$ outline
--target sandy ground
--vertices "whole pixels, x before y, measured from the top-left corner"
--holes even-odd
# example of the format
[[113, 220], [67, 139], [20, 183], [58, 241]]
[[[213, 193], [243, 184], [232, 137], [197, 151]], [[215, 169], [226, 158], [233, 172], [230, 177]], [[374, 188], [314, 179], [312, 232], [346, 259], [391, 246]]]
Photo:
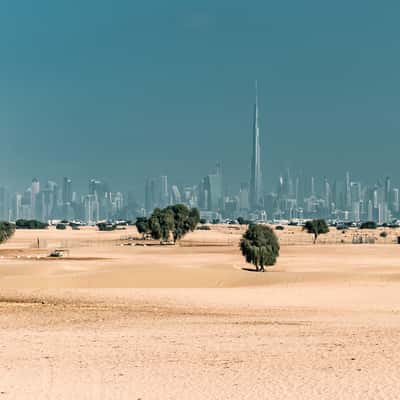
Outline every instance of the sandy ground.
[[[361, 245], [335, 244], [303, 245], [284, 245], [277, 265], [264, 274], [249, 271], [236, 247], [241, 231], [221, 229], [209, 232], [196, 232], [187, 238], [186, 246], [120, 246], [133, 232], [98, 233], [92, 230], [59, 232], [53, 230], [42, 232], [19, 231], [11, 241], [0, 248], [0, 399], [335, 399], [398, 399], [400, 390], [400, 246], [389, 244]], [[46, 257], [51, 250], [67, 240], [71, 246], [69, 257], [54, 260]], [[38, 236], [45, 245], [41, 248], [32, 247]], [[299, 231], [294, 231], [293, 236], [304, 235]]]

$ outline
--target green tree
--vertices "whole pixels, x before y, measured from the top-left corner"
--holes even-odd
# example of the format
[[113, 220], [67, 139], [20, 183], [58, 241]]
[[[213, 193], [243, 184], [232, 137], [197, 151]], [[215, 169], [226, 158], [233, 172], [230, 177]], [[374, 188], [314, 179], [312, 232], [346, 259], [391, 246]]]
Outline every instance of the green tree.
[[0, 221], [0, 243], [2, 243], [6, 241], [14, 234], [15, 230], [15, 224], [8, 222], [4, 221]]
[[181, 204], [173, 205], [162, 209], [156, 208], [148, 220], [149, 230], [153, 239], [167, 241], [169, 240], [171, 233], [175, 243], [187, 233], [194, 230], [200, 221], [199, 211], [195, 208], [191, 209]]
[[160, 222], [162, 209], [156, 208], [153, 212], [148, 221], [150, 234], [151, 234], [152, 238], [156, 240], [160, 240], [162, 236], [161, 226]]
[[166, 208], [173, 210], [174, 219], [174, 223], [173, 238], [175, 243], [179, 240], [190, 231], [194, 230], [198, 224], [200, 220], [199, 212], [196, 208], [190, 209], [182, 204], [172, 205]]
[[97, 222], [97, 226], [99, 230], [100, 231], [114, 231], [116, 228], [116, 226], [117, 225], [108, 223], [102, 222], [98, 223]]
[[194, 231], [199, 223], [200, 223], [200, 214], [197, 208], [191, 208], [189, 212], [189, 216], [188, 220], [189, 226], [190, 231]]
[[170, 237], [170, 233], [174, 231], [175, 223], [174, 214], [172, 210], [168, 208], [162, 210], [160, 216], [159, 220], [161, 231], [161, 237], [162, 241], [167, 242], [169, 241]]
[[329, 232], [329, 228], [324, 219], [315, 219], [306, 222], [303, 228], [303, 230], [305, 230], [309, 233], [314, 235], [314, 244], [316, 243], [317, 239], [320, 234], [324, 234]]
[[372, 221], [366, 221], [361, 224], [360, 229], [376, 229], [377, 227], [377, 226], [376, 222]]
[[257, 271], [265, 271], [264, 267], [267, 266], [274, 265], [279, 255], [280, 246], [276, 235], [270, 227], [263, 225], [254, 225], [249, 226], [241, 239], [240, 246], [241, 251], [247, 262], [255, 265]]
[[139, 233], [143, 235], [143, 239], [144, 239], [146, 234], [149, 233], [150, 228], [149, 227], [149, 222], [147, 218], [143, 217], [138, 217], [135, 224], [137, 229]]
[[28, 220], [21, 219], [17, 220], [15, 225], [16, 227], [16, 229], [46, 229], [48, 228], [48, 224], [37, 220]]

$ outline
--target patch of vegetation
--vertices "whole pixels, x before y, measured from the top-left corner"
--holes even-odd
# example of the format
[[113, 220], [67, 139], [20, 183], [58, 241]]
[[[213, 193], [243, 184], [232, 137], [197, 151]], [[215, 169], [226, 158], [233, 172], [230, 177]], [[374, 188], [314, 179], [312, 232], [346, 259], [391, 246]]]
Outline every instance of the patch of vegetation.
[[149, 226], [149, 222], [147, 218], [145, 217], [138, 217], [136, 221], [135, 225], [139, 233], [143, 235], [143, 239], [145, 238], [146, 234], [148, 234], [150, 230]]
[[46, 229], [48, 228], [48, 224], [37, 220], [30, 220], [20, 219], [15, 222], [16, 229]]
[[237, 220], [240, 226], [241, 225], [250, 225], [251, 223], [251, 221], [243, 218], [244, 217], [238, 217]]
[[15, 224], [8, 222], [4, 221], [0, 221], [0, 243], [2, 243], [6, 241], [11, 237], [12, 237], [16, 229]]
[[117, 226], [114, 224], [106, 223], [102, 222], [95, 225], [98, 227], [99, 231], [113, 231], [115, 230]]
[[207, 225], [200, 225], [202, 226], [199, 226], [195, 229], [199, 230], [201, 230], [208, 231], [212, 229]]
[[329, 228], [325, 220], [323, 219], [315, 219], [306, 222], [303, 228], [303, 230], [305, 230], [309, 233], [314, 235], [314, 244], [316, 243], [317, 239], [320, 234], [325, 234], [329, 232]]
[[365, 221], [367, 222], [363, 222], [360, 226], [360, 229], [376, 229], [377, 227], [377, 226], [376, 222], [372, 221]]
[[253, 264], [256, 268], [257, 271], [265, 271], [264, 267], [274, 265], [279, 255], [280, 246], [276, 235], [270, 227], [263, 225], [251, 225], [244, 234], [240, 243], [240, 249], [247, 262]]
[[279, 225], [275, 227], [275, 230], [282, 230], [280, 231], [284, 230], [284, 226], [280, 225]]
[[169, 206], [163, 209], [156, 208], [153, 212], [148, 221], [149, 231], [153, 239], [160, 240], [166, 242], [170, 240], [170, 236], [172, 236], [174, 244], [185, 235], [196, 228], [200, 220], [199, 211], [195, 208], [189, 208], [182, 204]]
[[60, 230], [64, 230], [66, 229], [66, 225], [63, 223], [59, 223], [56, 225], [56, 229]]
[[380, 234], [380, 237], [385, 238], [389, 235], [388, 234], [386, 231], [382, 231]]

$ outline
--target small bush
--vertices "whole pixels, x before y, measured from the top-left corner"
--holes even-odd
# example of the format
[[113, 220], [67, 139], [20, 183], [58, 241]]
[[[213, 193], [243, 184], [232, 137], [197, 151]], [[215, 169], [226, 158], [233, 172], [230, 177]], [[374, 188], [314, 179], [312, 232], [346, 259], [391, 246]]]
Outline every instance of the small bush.
[[197, 231], [198, 230], [208, 231], [212, 229], [207, 225], [201, 225], [197, 227]]
[[99, 223], [98, 222], [97, 226], [100, 232], [101, 231], [114, 231], [116, 229], [116, 225], [115, 224]]
[[280, 225], [279, 225], [275, 227], [275, 230], [284, 230], [284, 226]]
[[385, 238], [389, 235], [388, 234], [386, 231], [382, 231], [380, 234], [380, 237]]
[[66, 229], [66, 225], [64, 223], [60, 223], [56, 225], [56, 229], [60, 230], [64, 230]]
[[376, 222], [372, 221], [366, 221], [361, 224], [360, 229], [376, 229], [377, 227], [377, 226]]

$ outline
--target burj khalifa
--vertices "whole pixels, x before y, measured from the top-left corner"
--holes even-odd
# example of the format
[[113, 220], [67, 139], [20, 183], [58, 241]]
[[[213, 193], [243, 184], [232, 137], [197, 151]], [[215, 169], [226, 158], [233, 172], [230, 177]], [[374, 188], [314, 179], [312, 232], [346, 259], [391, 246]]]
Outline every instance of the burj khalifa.
[[261, 161], [261, 145], [260, 140], [259, 117], [258, 95], [257, 80], [255, 83], [255, 102], [254, 106], [253, 127], [253, 134], [252, 157], [251, 166], [250, 189], [250, 206], [252, 210], [257, 210], [262, 208], [263, 200], [262, 184]]

